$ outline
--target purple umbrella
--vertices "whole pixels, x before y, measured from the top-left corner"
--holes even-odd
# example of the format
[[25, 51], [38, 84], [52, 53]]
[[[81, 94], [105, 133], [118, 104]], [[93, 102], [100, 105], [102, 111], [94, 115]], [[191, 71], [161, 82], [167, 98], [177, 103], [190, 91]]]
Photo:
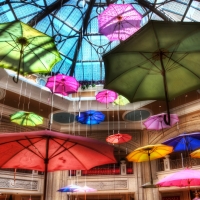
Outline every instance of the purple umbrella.
[[63, 74], [58, 74], [58, 75], [50, 77], [49, 77], [45, 86], [49, 88], [52, 92], [53, 93], [62, 94], [60, 95], [67, 96], [68, 94], [75, 93], [76, 93], [79, 87], [80, 86], [78, 82], [74, 77], [70, 76], [62, 75]]
[[170, 125], [167, 125], [164, 120], [164, 116], [168, 115], [165, 113], [161, 113], [163, 114], [154, 115], [150, 117], [143, 123], [146, 128], [146, 129], [151, 130], [159, 130], [167, 128], [169, 128], [179, 121], [179, 119], [177, 115], [175, 114], [170, 114], [170, 121], [171, 121]]
[[124, 40], [135, 33], [136, 31], [140, 29], [140, 24], [142, 17], [142, 15], [130, 4], [110, 4], [98, 17], [99, 32], [107, 37], [110, 41], [119, 40]]
[[72, 185], [69, 185], [59, 189], [59, 190], [56, 191], [60, 192], [73, 192], [78, 189], [81, 189], [81, 187], [76, 185], [70, 184]]

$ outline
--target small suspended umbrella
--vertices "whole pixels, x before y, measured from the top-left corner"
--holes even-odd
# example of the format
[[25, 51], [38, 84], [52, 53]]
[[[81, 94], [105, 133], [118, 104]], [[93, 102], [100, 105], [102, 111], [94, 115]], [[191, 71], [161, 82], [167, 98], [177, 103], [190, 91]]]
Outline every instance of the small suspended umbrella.
[[110, 41], [119, 40], [124, 40], [135, 33], [139, 28], [140, 30], [140, 21], [141, 23], [142, 15], [130, 4], [111, 4], [98, 16], [98, 20], [99, 32], [107, 37]]
[[173, 151], [176, 152], [186, 151], [186, 152], [190, 153], [195, 150], [199, 148], [200, 148], [200, 132], [193, 132], [195, 133], [181, 134], [176, 137], [166, 140], [163, 144], [171, 146], [173, 146]]
[[59, 75], [49, 77], [45, 86], [49, 88], [52, 92], [53, 93], [62, 94], [60, 95], [67, 96], [69, 94], [78, 92], [79, 85], [80, 86], [78, 82], [74, 77], [70, 76], [63, 75], [61, 74], [57, 74]]
[[19, 21], [12, 22], [0, 24], [0, 42], [1, 40], [0, 47], [0, 67], [13, 70], [17, 72], [17, 77], [12, 79], [17, 83], [18, 82], [19, 74], [24, 74], [22, 75], [37, 73], [50, 73], [51, 70], [56, 63], [61, 60], [60, 55], [55, 46], [53, 38]]
[[11, 122], [13, 122], [23, 126], [34, 126], [38, 125], [43, 124], [43, 117], [40, 116], [32, 112], [19, 111], [15, 113], [11, 115], [10, 114], [10, 118]]
[[76, 120], [82, 124], [93, 125], [101, 123], [103, 120], [104, 122], [105, 116], [102, 112], [93, 110], [87, 110], [89, 111], [81, 112], [80, 113], [80, 114], [76, 116]]
[[104, 90], [100, 92], [98, 92], [98, 94], [96, 96], [96, 100], [101, 103], [107, 104], [113, 102], [117, 99], [118, 95], [116, 92], [109, 90]]
[[76, 192], [84, 192], [85, 196], [85, 200], [86, 200], [86, 192], [93, 192], [98, 191], [96, 189], [92, 188], [89, 187], [85, 185], [85, 186], [79, 188], [74, 190]]
[[118, 105], [123, 106], [129, 103], [130, 103], [128, 99], [121, 95], [118, 95], [117, 99], [113, 102], [114, 105]]
[[127, 161], [139, 162], [143, 162], [148, 161], [149, 163], [150, 179], [150, 183], [151, 183], [150, 187], [155, 186], [153, 185], [153, 181], [152, 174], [151, 165], [150, 161], [153, 160], [164, 157], [165, 155], [169, 154], [173, 151], [173, 147], [161, 144], [157, 144], [153, 145], [149, 145], [138, 148], [133, 151], [126, 157], [129, 160]]
[[196, 158], [200, 158], [200, 149], [198, 149], [194, 151], [190, 154], [192, 156], [190, 157]]
[[164, 121], [164, 116], [167, 116], [167, 114], [163, 113], [161, 114], [151, 116], [143, 123], [146, 128], [146, 129], [151, 130], [159, 130], [167, 128], [169, 128], [179, 121], [179, 119], [177, 115], [175, 114], [170, 114], [170, 123], [171, 121], [170, 125], [166, 124], [165, 119]]
[[128, 134], [116, 133], [118, 134], [115, 134], [111, 135], [106, 138], [106, 141], [113, 144], [118, 144], [125, 143], [131, 140], [132, 138], [132, 136]]
[[74, 192], [76, 190], [82, 188], [80, 186], [71, 184], [72, 185], [69, 185], [59, 189], [59, 190], [56, 191], [60, 192]]

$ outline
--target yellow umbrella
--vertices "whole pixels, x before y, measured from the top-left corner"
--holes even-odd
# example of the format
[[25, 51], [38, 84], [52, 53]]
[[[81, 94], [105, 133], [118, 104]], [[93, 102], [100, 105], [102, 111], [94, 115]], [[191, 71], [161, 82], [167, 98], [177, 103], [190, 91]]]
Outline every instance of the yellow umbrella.
[[200, 158], [200, 149], [198, 149], [194, 151], [190, 154], [191, 157], [196, 158]]
[[126, 157], [129, 160], [127, 161], [140, 162], [149, 161], [149, 168], [150, 172], [151, 186], [153, 185], [153, 182], [151, 166], [150, 160], [153, 160], [164, 157], [165, 155], [170, 154], [173, 150], [173, 148], [174, 147], [161, 144], [157, 144], [153, 145], [148, 145], [138, 148], [133, 151]]
[[128, 99], [121, 95], [118, 95], [117, 99], [112, 103], [115, 105], [121, 105], [122, 106], [127, 104], [130, 103]]

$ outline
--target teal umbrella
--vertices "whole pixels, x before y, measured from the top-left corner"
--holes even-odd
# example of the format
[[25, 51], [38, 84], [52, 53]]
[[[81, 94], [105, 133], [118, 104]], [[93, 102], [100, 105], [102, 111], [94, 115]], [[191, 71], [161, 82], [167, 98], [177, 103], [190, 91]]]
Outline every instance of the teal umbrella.
[[187, 92], [195, 90], [200, 88], [200, 22], [178, 22], [156, 21], [151, 21], [128, 39], [112, 50], [103, 56], [103, 58], [105, 65], [105, 88], [112, 90], [122, 95], [132, 102], [147, 100], [165, 100], [168, 114], [167, 119], [165, 119], [166, 124], [170, 125], [169, 101]]

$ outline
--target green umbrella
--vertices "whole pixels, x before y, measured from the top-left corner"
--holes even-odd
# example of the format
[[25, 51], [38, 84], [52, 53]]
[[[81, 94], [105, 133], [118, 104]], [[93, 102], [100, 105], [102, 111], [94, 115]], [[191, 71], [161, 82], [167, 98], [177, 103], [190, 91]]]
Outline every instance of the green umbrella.
[[39, 116], [32, 112], [19, 111], [15, 113], [11, 115], [10, 114], [10, 118], [11, 122], [13, 122], [23, 126], [35, 126], [41, 124], [43, 124], [43, 117]]
[[128, 99], [121, 95], [118, 95], [117, 99], [112, 103], [115, 105], [121, 105], [122, 106], [127, 104], [130, 103]]
[[175, 22], [155, 21], [151, 21], [144, 26], [127, 40], [123, 42], [118, 46], [103, 56], [103, 58], [105, 65], [105, 88], [115, 91], [124, 96], [132, 102], [144, 100], [165, 100], [167, 106], [168, 120], [165, 119], [165, 122], [170, 125], [169, 101], [176, 97], [186, 93], [186, 92], [195, 90], [200, 88], [200, 22]]
[[57, 50], [53, 40], [51, 37], [19, 21], [12, 22], [0, 24], [0, 67], [13, 70], [17, 72], [17, 78], [14, 78], [14, 80], [17, 84], [19, 74], [24, 74], [22, 75], [37, 73], [49, 73], [54, 65], [61, 60], [60, 54]]

